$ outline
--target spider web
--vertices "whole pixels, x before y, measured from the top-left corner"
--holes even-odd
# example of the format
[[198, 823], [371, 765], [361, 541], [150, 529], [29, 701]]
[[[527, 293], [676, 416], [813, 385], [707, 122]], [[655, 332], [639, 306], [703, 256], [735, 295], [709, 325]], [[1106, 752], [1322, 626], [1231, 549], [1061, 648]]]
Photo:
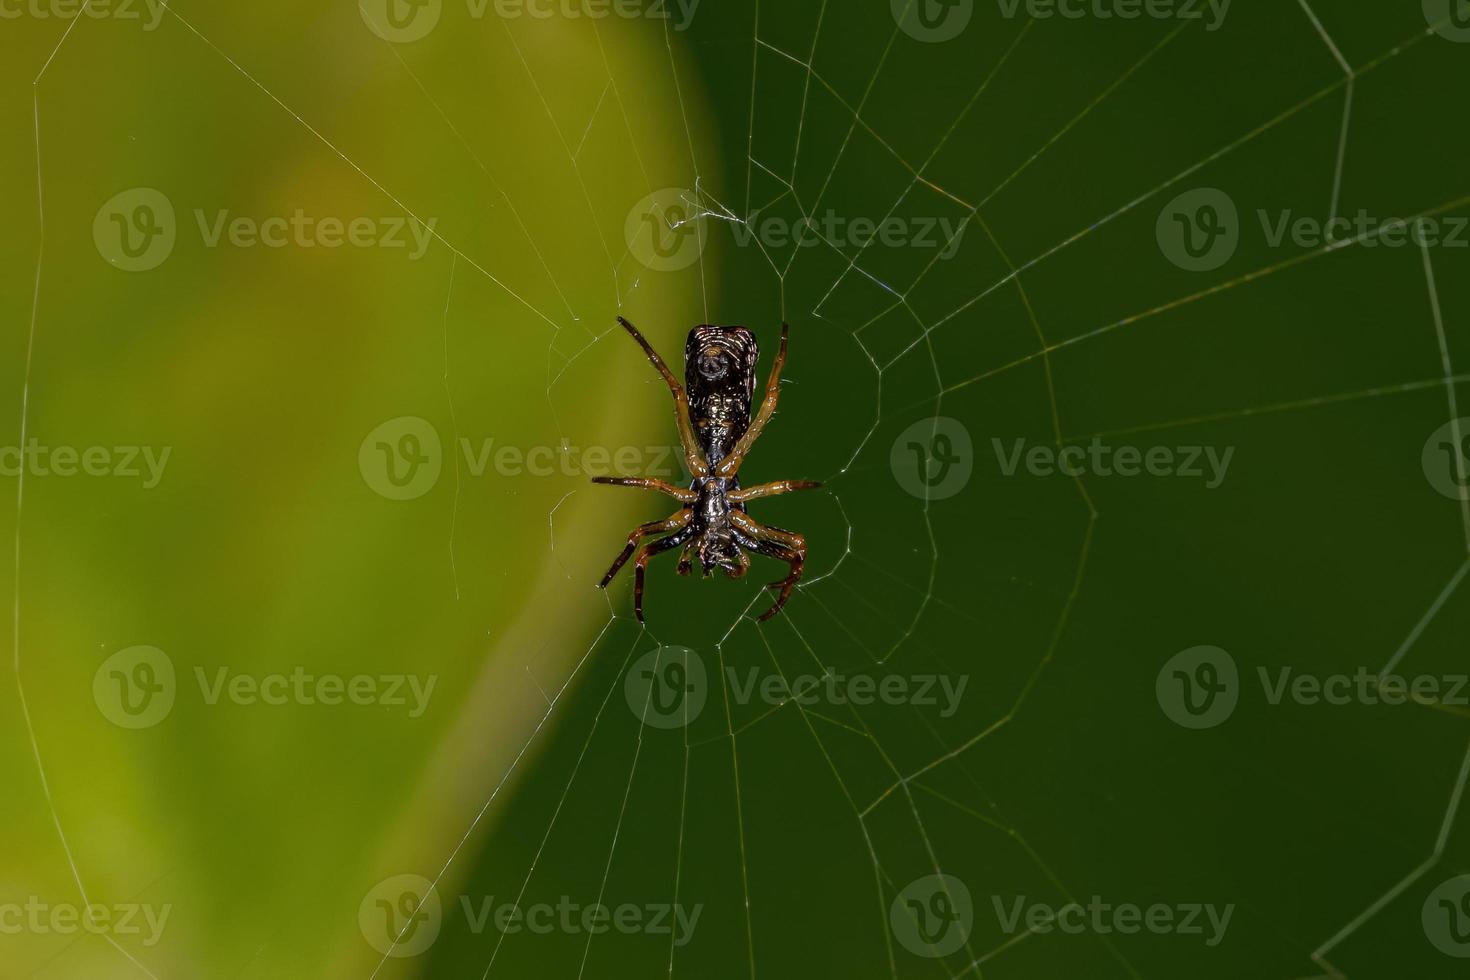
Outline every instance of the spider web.
[[[831, 80], [817, 66], [830, 13], [826, 4], [812, 5], [800, 14], [775, 15], [778, 28], [762, 27], [759, 10], [754, 11], [750, 126], [747, 135], [744, 203], [735, 174], [719, 191], [703, 176], [697, 157], [691, 161], [693, 192], [688, 200], [707, 222], [752, 226], [784, 205], [806, 220], [817, 220], [840, 167], [865, 149], [878, 158], [886, 154], [905, 174], [897, 183], [901, 190], [873, 214], [880, 222], [904, 211], [906, 204], [921, 194], [932, 195], [959, 209], [961, 230], [979, 224], [1004, 270], [955, 306], [922, 303], [925, 281], [941, 259], [936, 254], [903, 286], [880, 270], [882, 258], [869, 265], [866, 246], [851, 248], [817, 234], [832, 254], [810, 259], [794, 249], [778, 256], [756, 236], [754, 241], [778, 286], [779, 318], [808, 317], [847, 336], [867, 362], [873, 381], [873, 422], [859, 433], [850, 452], [827, 477], [832, 506], [838, 511], [840, 529], [826, 537], [845, 543], [831, 567], [804, 582], [801, 593], [809, 608], [788, 613], [779, 627], [761, 628], [748, 617], [761, 600], [759, 595], [721, 632], [713, 650], [722, 679], [732, 651], [764, 651], [783, 678], [805, 660], [818, 673], [830, 669], [829, 650], [860, 651], [855, 662], [876, 669], [922, 645], [915, 640], [925, 616], [964, 615], [957, 603], [945, 602], [936, 588], [942, 552], [933, 519], [934, 503], [914, 504], [921, 526], [918, 540], [925, 545], [919, 562], [887, 582], [911, 587], [910, 604], [895, 603], [891, 592], [880, 602], [851, 583], [851, 565], [861, 563], [868, 574], [885, 575], [881, 562], [865, 559], [861, 526], [855, 525], [842, 501], [844, 488], [862, 469], [875, 435], [883, 428], [889, 406], [897, 400], [899, 413], [921, 406], [939, 414], [948, 397], [1039, 361], [1045, 378], [1045, 405], [1053, 439], [1058, 447], [1073, 441], [1064, 430], [1050, 358], [1076, 345], [1098, 342], [1104, 335], [1165, 315], [1176, 315], [1186, 307], [1280, 274], [1344, 248], [1371, 244], [1373, 233], [1252, 269], [1060, 339], [1049, 338], [1037, 316], [1025, 284], [1025, 275], [1063, 250], [1124, 220], [1175, 186], [1187, 187], [1187, 181], [1277, 130], [1287, 128], [1328, 99], [1341, 98], [1342, 112], [1331, 170], [1328, 219], [1339, 215], [1354, 99], [1359, 80], [1384, 66], [1433, 33], [1408, 34], [1404, 43], [1376, 54], [1357, 67], [1348, 62], [1314, 11], [1304, 3], [1298, 13], [1304, 17], [1303, 37], [1291, 39], [1295, 50], [1316, 35], [1342, 70], [1342, 76], [1311, 91], [1303, 98], [1158, 183], [1136, 191], [1135, 195], [1020, 263], [1012, 261], [982, 217], [986, 206], [1099, 110], [1147, 71], [1151, 62], [1184, 35], [1185, 25], [1159, 31], [1149, 46], [1088, 101], [1028, 157], [982, 197], [956, 191], [929, 174], [951, 139], [1035, 26], [1029, 22], [1009, 32], [996, 57], [981, 62], [982, 72], [970, 71], [971, 80], [978, 83], [932, 148], [921, 137], [914, 142], [930, 152], [914, 164], [864, 115], [879, 86], [895, 46], [908, 42], [896, 28], [888, 33], [886, 43], [871, 50], [872, 74], [838, 63], [838, 70], [847, 70], [846, 86]], [[791, 951], [778, 936], [772, 944], [780, 951], [762, 964], [751, 893], [751, 856], [745, 828], [740, 745], [777, 711], [798, 715], [794, 737], [808, 736], [855, 820], [866, 857], [872, 866], [873, 928], [883, 937], [887, 971], [895, 977], [913, 967], [895, 947], [883, 927], [891, 898], [905, 882], [892, 868], [906, 865], [909, 874], [950, 871], [967, 859], [962, 843], [944, 858], [930, 826], [945, 819], [925, 813], [944, 806], [976, 822], [979, 827], [1000, 832], [1041, 877], [1071, 902], [1076, 896], [1042, 854], [1031, 848], [1023, 834], [988, 797], [965, 760], [980, 743], [997, 735], [1021, 713], [1054, 659], [1086, 575], [1098, 512], [1083, 480], [1077, 480], [1072, 508], [1080, 514], [1072, 533], [1073, 552], [1066, 577], [1054, 584], [1060, 600], [1046, 621], [1049, 631], [1010, 688], [1014, 700], [1001, 698], [988, 719], [967, 732], [945, 733], [915, 711], [912, 722], [934, 740], [935, 754], [917, 763], [904, 762], [858, 709], [837, 716], [806, 708], [797, 699], [740, 721], [731, 705], [728, 686], [721, 690], [725, 704], [725, 729], [709, 740], [685, 740], [675, 853], [675, 902], [679, 895], [686, 841], [690, 762], [715, 743], [728, 743], [730, 754], [728, 772], [736, 815], [734, 855], [738, 863], [744, 925], [745, 961], [750, 975], [801, 971], [787, 957]], [[946, 328], [955, 329], [966, 313], [1000, 291], [1014, 289], [1038, 343], [1032, 352], [972, 371], [942, 369], [936, 336]], [[1339, 403], [1443, 388], [1451, 417], [1456, 417], [1455, 388], [1465, 377], [1455, 373], [1441, 313], [1431, 256], [1424, 250], [1424, 285], [1431, 302], [1433, 334], [1442, 357], [1443, 375], [1327, 395], [1293, 399], [1201, 415], [1190, 415], [1096, 433], [1107, 436], [1312, 409]], [[1440, 862], [1456, 815], [1470, 760], [1470, 755], [1449, 773], [1450, 799], [1430, 857], [1329, 938], [1306, 953], [1315, 964], [1334, 976], [1338, 972], [1328, 955], [1372, 919], [1381, 909]], [[782, 65], [796, 69], [799, 81], [784, 91], [777, 82], [771, 89], [794, 102], [799, 91], [799, 106], [794, 125], [794, 145], [785, 146], [767, 130], [761, 111], [767, 104], [763, 75]], [[603, 900], [618, 857], [618, 848], [639, 779], [645, 745], [642, 734], [637, 737], [621, 798], [614, 798], [615, 825], [596, 893]], [[527, 875], [515, 893], [523, 897], [550, 841], [608, 701], [604, 698], [555, 808]], [[950, 977], [981, 972], [984, 965], [1035, 934], [1025, 933], [985, 949], [970, 941], [945, 969]], [[803, 150], [817, 156], [804, 142], [815, 114], [813, 91], [830, 96], [823, 134], [837, 149], [803, 176]], [[1467, 566], [1460, 564], [1436, 601], [1384, 669], [1390, 672], [1413, 646], [1463, 578]], [[915, 326], [910, 340], [882, 353], [864, 337], [894, 314]], [[868, 769], [855, 780], [836, 759], [833, 743], [855, 738], [875, 750]], [[872, 614], [881, 624], [876, 634], [856, 631], [848, 626], [854, 605]], [[1138, 969], [1105, 937], [1098, 953], [1111, 958], [1123, 973], [1136, 974]], [[758, 135], [791, 154], [789, 168], [772, 163], [758, 147]], [[917, 376], [906, 376], [902, 398], [894, 399], [884, 380], [905, 370], [905, 361], [917, 366]], [[1465, 197], [1434, 203], [1411, 217], [1428, 217], [1462, 208]], [[879, 837], [891, 833], [908, 841], [892, 850], [914, 852], [889, 861]], [[911, 399], [909, 383], [923, 384], [923, 374], [930, 374], [931, 391], [923, 400]], [[841, 301], [844, 288], [854, 280], [867, 287], [845, 307]], [[860, 783], [877, 772], [884, 786], [865, 796]], [[485, 975], [493, 974], [504, 939], [496, 943]], [[590, 938], [576, 971], [583, 975], [593, 945]], [[790, 644], [790, 659], [784, 665], [775, 645]], [[970, 806], [954, 797], [977, 794], [981, 802]], [[669, 973], [678, 971], [676, 950], [670, 947]], [[788, 116], [771, 125], [770, 129], [792, 129]], [[932, 133], [936, 120], [925, 113], [923, 131]], [[873, 205], [872, 197], [859, 202], [843, 202], [849, 208]], [[832, 424], [826, 419], [811, 424], [820, 432]], [[800, 383], [798, 360], [788, 377]], [[655, 632], [649, 636], [655, 642], [672, 640]], [[957, 783], [960, 788], [947, 792], [937, 787]], [[823, 258], [836, 258], [837, 274]], [[825, 626], [831, 631], [818, 640], [814, 638]], [[810, 308], [792, 309], [815, 298]], [[676, 85], [680, 79], [677, 65], [672, 73]], [[935, 656], [938, 662], [951, 668], [945, 657]], [[1462, 524], [1470, 535], [1470, 518]], [[706, 280], [701, 256], [701, 282]]]
[[[1048, 975], [1065, 964], [1135, 976], [1159, 973], [1169, 954], [1100, 935], [1079, 946], [1035, 929], [1007, 937], [979, 924], [958, 952], [928, 961], [897, 945], [888, 924], [893, 899], [916, 877], [951, 874], [981, 893], [1043, 895], [1059, 904], [1141, 883], [1120, 866], [1088, 858], [1102, 843], [1093, 832], [1045, 813], [1084, 791], [1050, 792], [1045, 771], [1097, 728], [1076, 722], [1090, 683], [1121, 674], [1145, 696], [1106, 710], [1110, 718], [1147, 702], [1174, 628], [1121, 648], [1095, 608], [1079, 628], [1079, 608], [1093, 588], [1119, 602], [1096, 566], [1111, 507], [1129, 515], [1128, 502], [1085, 476], [1039, 489], [974, 480], [982, 504], [916, 499], [898, 488], [888, 462], [889, 436], [930, 417], [955, 416], [978, 434], [1024, 432], [1047, 446], [1181, 430], [1245, 444], [1265, 426], [1327, 426], [1334, 413], [1416, 402], [1414, 421], [1458, 417], [1454, 313], [1446, 298], [1447, 253], [1413, 252], [1416, 296], [1390, 289], [1379, 307], [1437, 357], [1405, 375], [1410, 355], [1361, 380], [1361, 367], [1330, 371], [1328, 339], [1360, 326], [1331, 295], [1393, 263], [1398, 287], [1410, 250], [1372, 250], [1376, 230], [1289, 254], [1253, 252], [1206, 276], [1179, 275], [1146, 250], [1155, 215], [1172, 194], [1216, 181], [1258, 190], [1272, 177], [1332, 218], [1364, 199], [1410, 220], [1463, 213], [1470, 194], [1437, 172], [1407, 194], [1362, 133], [1365, 99], [1377, 123], [1436, 66], [1433, 27], [1340, 22], [1302, 1], [1242, 27], [1260, 64], [1295, 58], [1295, 74], [1220, 113], [1221, 123], [1150, 138], [1119, 108], [1178, 106], [1156, 92], [1194, 59], [1247, 65], [1239, 48], [1214, 53], [1197, 24], [1134, 29], [1066, 86], [1037, 84], [1034, 70], [1087, 44], [1042, 21], [996, 19], [947, 49], [917, 44], [881, 8], [861, 14], [823, 1], [783, 7], [757, 3], [693, 34], [696, 48], [722, 65], [746, 62], [749, 84], [741, 166], [720, 169], [698, 145], [690, 108], [697, 85], [681, 40], [664, 24], [667, 76], [681, 106], [689, 155], [687, 203], [711, 237], [694, 268], [705, 322], [751, 322], [770, 348], [774, 322], [794, 324], [781, 412], [751, 459], [763, 478], [825, 477], [822, 494], [751, 510], [809, 534], [812, 568], [782, 618], [757, 625], [767, 592], [722, 581], [727, 600], [651, 573], [646, 630], [632, 622], [626, 596], [614, 588], [591, 642], [574, 650], [504, 770], [426, 878], [526, 899], [580, 881], [586, 901], [702, 902], [711, 918], [690, 947], [578, 935], [552, 954], [517, 936], [445, 935], [432, 963], [478, 962], [490, 977], [552, 962], [576, 977], [653, 970], [671, 975], [798, 976], [836, 960], [860, 976]], [[1259, 893], [1217, 893], [1254, 911], [1252, 929], [1277, 936], [1279, 961], [1334, 976], [1358, 975], [1340, 959], [1403, 895], [1445, 867], [1470, 766], [1461, 726], [1453, 754], [1428, 751], [1415, 773], [1438, 773], [1431, 824], [1401, 828], [1423, 853], [1397, 869], [1393, 847], [1317, 914], [1290, 918]], [[455, 432], [459, 431], [453, 315], [470, 274], [509, 294], [548, 329], [546, 408], [571, 433], [561, 392], [586, 372], [636, 354], [613, 325], [566, 299], [548, 308], [436, 231], [445, 250], [443, 380]], [[953, 718], [938, 719], [915, 707], [738, 703], [726, 669], [759, 663], [786, 680], [829, 671], [969, 675], [979, 689]], [[947, 216], [962, 234], [956, 258], [833, 240], [807, 251], [720, 236], [775, 214], [818, 221], [827, 209], [879, 218]], [[665, 643], [703, 650], [714, 686], [706, 712], [675, 733], [652, 731], [618, 703], [628, 665]], [[1403, 635], [1379, 657], [1387, 674], [1436, 636], [1470, 566], [1470, 511], [1460, 507], [1450, 565], [1421, 542], [1410, 553], [1440, 577], [1415, 605], [1400, 595], [1382, 617]], [[1210, 333], [1211, 354], [1260, 374], [1207, 376], [1181, 334], [1210, 331], [1288, 296], [1327, 323], [1290, 340], [1247, 330], [1235, 346]], [[519, 57], [526, 88], [554, 125], [590, 210], [594, 191], [578, 160], [597, 117], [630, 115], [611, 65], [584, 133], [559, 119], [512, 26], [497, 24]], [[169, 16], [405, 213], [416, 213], [190, 20], [171, 8]], [[581, 591], [594, 566], [567, 554], [558, 526], [595, 500], [582, 489], [561, 493], [547, 513], [548, 546], [570, 605], [605, 601]], [[634, 314], [652, 272], [599, 228], [612, 308]], [[1106, 403], [1097, 392], [1135, 381], [1128, 363], [1153, 347], [1172, 361], [1156, 392]], [[413, 86], [515, 212], [517, 207], [413, 66], [394, 49]], [[457, 597], [466, 560], [457, 456], [447, 552]], [[1077, 156], [1112, 148], [1124, 158], [1109, 178], [1081, 188]], [[1068, 294], [1091, 261], [1117, 276], [1083, 299]], [[1324, 815], [1334, 804], [1329, 769], [1301, 794]], [[552, 286], [558, 283], [531, 220], [514, 216]], [[47, 801], [84, 901], [88, 890], [47, 786]], [[1179, 901], [1216, 900], [1209, 877], [1187, 879]], [[15, 577], [21, 582], [24, 476], [17, 483]], [[37, 172], [44, 173], [40, 90], [50, 59], [35, 80]], [[1256, 759], [1237, 743], [1198, 751], [1217, 762]], [[22, 681], [20, 587], [13, 615], [14, 675]], [[668, 355], [685, 324], [646, 330]], [[43, 754], [21, 689], [33, 756], [45, 786]], [[845, 932], [805, 949], [812, 921]], [[934, 81], [930, 103], [892, 97]], [[1131, 275], [1105, 257], [1128, 249], [1139, 267]], [[371, 956], [373, 976], [401, 969], [391, 956]], [[704, 604], [693, 622], [659, 611]], [[35, 344], [44, 252], [29, 331]], [[1176, 742], [1164, 751], [1176, 762], [1197, 750]], [[975, 134], [1007, 145], [980, 154]], [[747, 288], [722, 296], [721, 274]]]

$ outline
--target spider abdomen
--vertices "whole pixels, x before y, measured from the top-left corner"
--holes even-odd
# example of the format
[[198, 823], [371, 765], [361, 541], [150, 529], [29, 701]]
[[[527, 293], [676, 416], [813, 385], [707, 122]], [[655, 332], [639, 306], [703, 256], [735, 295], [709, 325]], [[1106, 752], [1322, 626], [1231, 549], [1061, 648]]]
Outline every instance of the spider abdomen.
[[724, 459], [748, 428], [750, 423], [759, 348], [754, 336], [748, 329], [738, 326], [724, 327], [703, 324], [691, 330], [686, 343], [685, 366], [691, 421], [706, 458], [712, 466]]

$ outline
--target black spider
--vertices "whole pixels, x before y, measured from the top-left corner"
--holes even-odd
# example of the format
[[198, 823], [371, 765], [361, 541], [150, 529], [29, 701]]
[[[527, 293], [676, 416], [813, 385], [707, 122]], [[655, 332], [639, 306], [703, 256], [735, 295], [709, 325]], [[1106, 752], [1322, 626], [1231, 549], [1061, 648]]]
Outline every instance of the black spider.
[[639, 622], [643, 621], [642, 602], [646, 564], [654, 555], [683, 546], [678, 574], [688, 575], [696, 556], [707, 578], [720, 567], [732, 578], [744, 577], [750, 566], [747, 550], [788, 562], [789, 575], [769, 587], [779, 590], [778, 600], [759, 620], [766, 621], [781, 611], [802, 574], [807, 547], [803, 535], [758, 523], [747, 515], [746, 502], [821, 485], [811, 481], [782, 481], [741, 489], [737, 471], [777, 407], [780, 376], [786, 357], [789, 327], [783, 323], [781, 343], [757, 414], [751, 417], [758, 349], [754, 335], [744, 327], [697, 326], [690, 333], [684, 350], [688, 395], [658, 354], [631, 323], [619, 316], [619, 323], [628, 331], [666, 381], [674, 397], [676, 419], [686, 466], [694, 478], [687, 491], [657, 479], [594, 477], [594, 483], [656, 490], [678, 499], [684, 506], [669, 518], [637, 527], [598, 587], [605, 589], [647, 535], [669, 535], [642, 546], [635, 560], [634, 609]]

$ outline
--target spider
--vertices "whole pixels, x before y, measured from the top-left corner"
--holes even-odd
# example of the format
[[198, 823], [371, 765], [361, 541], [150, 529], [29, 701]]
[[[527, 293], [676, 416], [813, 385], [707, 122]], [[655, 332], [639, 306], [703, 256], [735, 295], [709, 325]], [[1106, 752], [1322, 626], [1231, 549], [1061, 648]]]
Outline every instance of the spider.
[[[655, 555], [683, 547], [677, 573], [688, 576], [696, 557], [707, 579], [720, 567], [732, 578], [742, 578], [751, 567], [747, 551], [786, 561], [790, 574], [768, 587], [779, 592], [775, 604], [758, 619], [763, 622], [780, 613], [802, 575], [806, 552], [805, 538], [798, 533], [763, 525], [748, 516], [745, 505], [750, 501], [821, 486], [813, 481], [780, 481], [742, 489], [737, 472], [777, 407], [780, 376], [786, 357], [789, 326], [783, 323], [781, 341], [759, 409], [751, 418], [758, 350], [755, 336], [745, 327], [696, 326], [689, 334], [685, 348], [686, 390], [632, 323], [620, 316], [617, 321], [636, 341], [668, 385], [675, 401], [675, 416], [685, 463], [693, 479], [687, 490], [657, 479], [596, 477], [594, 483], [661, 491], [684, 505], [671, 517], [639, 526], [629, 534], [626, 546], [598, 585], [604, 590], [636, 550], [634, 608], [639, 623], [644, 621], [642, 604], [646, 563]], [[667, 534], [664, 538], [639, 546], [644, 537]]]

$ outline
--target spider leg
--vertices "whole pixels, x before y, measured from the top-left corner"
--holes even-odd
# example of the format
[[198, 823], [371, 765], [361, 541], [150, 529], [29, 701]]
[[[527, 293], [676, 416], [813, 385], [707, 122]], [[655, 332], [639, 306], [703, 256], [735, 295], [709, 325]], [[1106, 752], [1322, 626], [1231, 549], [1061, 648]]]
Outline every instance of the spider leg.
[[762, 622], [769, 620], [781, 611], [802, 576], [806, 552], [806, 545], [803, 535], [779, 528], [764, 526], [740, 511], [732, 511], [729, 516], [733, 525], [756, 545], [754, 549], [757, 553], [782, 560], [788, 563], [790, 571], [785, 579], [770, 584], [770, 588], [779, 590], [779, 595], [774, 605], [758, 618]]
[[664, 481], [656, 479], [600, 477], [593, 477], [592, 482], [596, 484], [654, 490], [668, 495], [686, 504], [691, 503], [697, 500], [697, 494], [692, 491], [673, 486]]
[[650, 361], [663, 377], [670, 389], [675, 402], [675, 415], [686, 465], [692, 476], [707, 476], [709, 468], [703, 457], [691, 423], [689, 404], [685, 390], [657, 352], [645, 339], [633, 324], [619, 315], [618, 321], [640, 346]]
[[680, 561], [677, 567], [677, 573], [681, 576], [687, 576], [691, 574], [695, 543], [692, 541], [684, 546], [684, 550], [681, 555]]
[[654, 556], [681, 546], [694, 534], [694, 529], [686, 526], [669, 537], [644, 545], [634, 561], [635, 569], [634, 604], [635, 615], [639, 623], [644, 623], [642, 603], [644, 588], [646, 564]]
[[737, 442], [731, 451], [717, 466], [715, 475], [724, 478], [732, 477], [739, 469], [745, 457], [775, 412], [779, 394], [780, 377], [787, 355], [789, 324], [783, 323], [780, 347], [772, 366], [771, 372], [766, 386], [764, 398], [755, 416], [746, 431]]
[[728, 493], [726, 498], [733, 504], [742, 504], [752, 500], [785, 494], [792, 492], [820, 488], [822, 483], [814, 481], [782, 481], [753, 486]]
[[685, 509], [666, 519], [642, 525], [632, 531], [629, 536], [625, 549], [621, 552], [599, 584], [598, 588], [605, 589], [632, 555], [642, 539], [649, 535], [681, 530], [687, 527], [692, 519], [692, 511]]

